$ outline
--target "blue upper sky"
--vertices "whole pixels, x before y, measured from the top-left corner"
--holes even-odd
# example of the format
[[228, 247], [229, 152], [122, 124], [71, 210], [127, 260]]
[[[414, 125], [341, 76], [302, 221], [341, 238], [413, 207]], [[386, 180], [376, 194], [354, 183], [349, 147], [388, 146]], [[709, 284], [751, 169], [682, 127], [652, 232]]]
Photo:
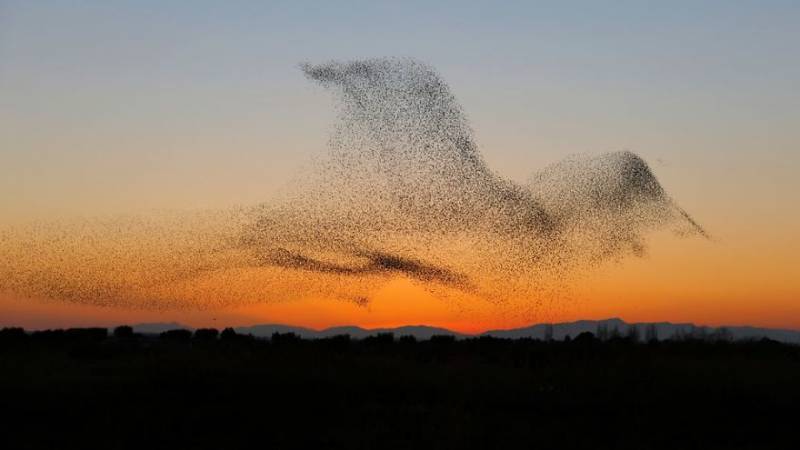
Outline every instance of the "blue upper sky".
[[160, 207], [204, 207], [258, 201], [285, 182], [292, 169], [323, 148], [332, 117], [329, 97], [301, 77], [298, 62], [385, 56], [413, 56], [437, 67], [464, 105], [490, 166], [517, 179], [570, 153], [592, 153], [623, 149], [635, 150], [655, 165], [672, 193], [695, 196], [698, 189], [712, 189], [706, 196], [686, 200], [715, 207], [728, 191], [713, 192], [714, 184], [734, 189], [744, 177], [772, 188], [797, 187], [788, 168], [798, 166], [800, 58], [796, 57], [800, 33], [799, 1], [630, 2], [379, 2], [41, 1], [5, 1], [0, 4], [0, 199], [8, 204], [7, 214], [33, 215], [54, 209], [69, 212]]

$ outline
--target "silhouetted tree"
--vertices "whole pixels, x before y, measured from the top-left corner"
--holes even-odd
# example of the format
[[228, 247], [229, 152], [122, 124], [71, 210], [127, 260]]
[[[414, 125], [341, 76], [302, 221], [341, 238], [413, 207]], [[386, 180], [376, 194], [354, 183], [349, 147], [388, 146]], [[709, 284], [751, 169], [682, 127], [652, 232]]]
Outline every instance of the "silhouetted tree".
[[49, 330], [41, 330], [35, 331], [31, 333], [31, 337], [34, 341], [53, 342], [64, 342], [66, 333], [63, 329], [57, 329], [53, 330], [47, 329]]
[[433, 344], [451, 344], [455, 342], [455, 336], [451, 335], [435, 335], [431, 336], [430, 341]]
[[374, 345], [383, 346], [390, 345], [394, 343], [394, 333], [379, 333], [373, 336], [368, 336], [362, 341], [367, 345]]
[[14, 327], [10, 328], [3, 328], [0, 332], [0, 343], [11, 344], [17, 344], [27, 339], [28, 336], [24, 329], [19, 327]]
[[95, 342], [105, 340], [108, 336], [108, 329], [104, 328], [95, 327], [93, 328], [71, 328], [66, 330], [64, 334], [67, 339], [87, 341], [93, 341]]
[[194, 339], [202, 341], [215, 341], [219, 334], [219, 330], [212, 328], [203, 328], [195, 330], [194, 335]]
[[324, 345], [326, 349], [338, 352], [344, 352], [350, 348], [351, 340], [351, 336], [348, 334], [341, 334], [332, 336], [320, 339], [316, 341]]
[[229, 340], [236, 339], [237, 335], [236, 331], [232, 328], [228, 327], [224, 329], [223, 330], [220, 335], [220, 339], [224, 341]]
[[589, 344], [594, 343], [597, 339], [593, 333], [589, 332], [583, 332], [577, 335], [576, 338], [572, 340], [572, 343], [581, 344]]
[[301, 341], [301, 337], [295, 333], [291, 332], [285, 333], [279, 333], [277, 332], [272, 335], [270, 340], [274, 344], [282, 345], [291, 344], [296, 344]]
[[113, 334], [115, 338], [120, 339], [129, 339], [134, 337], [134, 329], [130, 326], [122, 325], [124, 326], [119, 326], [114, 329]]
[[192, 332], [188, 330], [184, 329], [174, 329], [172, 330], [165, 331], [160, 334], [160, 338], [164, 340], [175, 341], [189, 341], [192, 336]]
[[417, 340], [416, 339], [413, 335], [404, 335], [399, 338], [399, 343], [402, 344], [407, 345], [411, 345], [416, 344]]

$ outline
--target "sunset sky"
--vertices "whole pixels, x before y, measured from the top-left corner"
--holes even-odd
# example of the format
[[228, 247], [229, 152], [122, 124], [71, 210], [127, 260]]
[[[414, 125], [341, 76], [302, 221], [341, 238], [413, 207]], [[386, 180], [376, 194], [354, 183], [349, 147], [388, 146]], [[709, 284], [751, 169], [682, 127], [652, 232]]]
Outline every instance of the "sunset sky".
[[89, 306], [0, 293], [0, 325], [39, 328], [175, 321], [198, 327], [276, 323], [320, 327], [349, 324], [371, 327], [425, 323], [470, 332], [542, 322], [619, 317], [628, 321], [689, 321], [701, 324], [742, 324], [800, 329], [800, 210], [800, 60], [796, 56], [800, 33], [800, 5], [796, 2], [613, 2], [530, 2], [524, 6], [489, 2], [241, 2], [48, 2], [4, 1], [0, 3], [0, 226], [25, 224], [29, 221], [147, 213], [153, 210], [210, 210], [257, 204], [273, 197], [313, 156], [325, 152], [334, 113], [330, 95], [307, 81], [298, 68], [298, 63], [386, 56], [410, 56], [434, 65], [463, 105], [487, 163], [499, 174], [521, 182], [538, 169], [572, 155], [628, 150], [643, 156], [670, 195], [711, 233], [711, 240], [653, 232], [645, 257], [610, 262], [586, 274], [568, 291], [522, 311], [472, 299], [463, 305], [441, 299], [400, 277], [381, 288], [366, 306], [316, 296], [212, 310], [156, 310]]

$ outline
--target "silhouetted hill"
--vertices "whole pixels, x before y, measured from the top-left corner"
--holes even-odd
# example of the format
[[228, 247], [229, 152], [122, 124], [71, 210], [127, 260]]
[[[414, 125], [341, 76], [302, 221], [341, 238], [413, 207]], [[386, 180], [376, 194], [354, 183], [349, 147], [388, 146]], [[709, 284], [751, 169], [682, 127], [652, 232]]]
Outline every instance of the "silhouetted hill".
[[[614, 327], [621, 328], [627, 326], [621, 319], [613, 318], [600, 321], [584, 320], [568, 323], [564, 323], [552, 324], [553, 328], [553, 339], [561, 340], [568, 335], [574, 337], [583, 332], [587, 332], [596, 333], [599, 324], [603, 323], [608, 324], [609, 328]], [[528, 338], [543, 339], [545, 335], [545, 331], [548, 325], [543, 323], [521, 328], [490, 330], [480, 334], [484, 336], [513, 339]]]
[[310, 339], [319, 338], [320, 336], [318, 331], [312, 329], [301, 327], [278, 324], [260, 324], [262, 325], [257, 325], [241, 327], [234, 327], [235, 331], [240, 334], [250, 334], [257, 337], [262, 337], [266, 338], [270, 337], [275, 333], [279, 333], [284, 334], [289, 333], [293, 333], [305, 339]]
[[396, 336], [411, 336], [421, 340], [429, 340], [432, 336], [443, 335], [450, 335], [459, 338], [467, 337], [467, 335], [462, 334], [443, 328], [434, 327], [419, 325], [414, 326], [405, 326], [394, 328], [386, 328], [370, 330], [373, 333], [392, 333]]
[[[713, 327], [701, 326], [689, 323], [652, 322], [634, 323], [628, 323], [618, 318], [611, 318], [603, 320], [582, 320], [573, 322], [552, 324], [552, 338], [558, 340], [562, 340], [568, 335], [574, 338], [581, 333], [588, 332], [597, 334], [598, 330], [603, 329], [607, 331], [609, 338], [616, 333], [622, 336], [627, 335], [634, 326], [641, 339], [645, 338], [649, 327], [654, 328], [658, 339], [662, 340], [678, 337], [703, 337], [716, 335], [728, 337], [735, 340], [767, 338], [781, 342], [790, 343], [800, 343], [800, 331], [779, 329], [761, 328], [746, 326], [729, 326]], [[539, 324], [528, 327], [500, 330], [491, 330], [480, 334], [484, 336], [515, 339], [524, 338], [544, 339], [548, 324]]]
[[383, 328], [367, 329], [355, 326], [343, 326], [327, 328], [322, 330], [314, 330], [309, 328], [275, 324], [265, 324], [234, 328], [236, 332], [242, 334], [250, 334], [256, 337], [269, 338], [275, 333], [293, 333], [305, 339], [315, 339], [326, 338], [341, 335], [348, 335], [354, 339], [361, 339], [379, 334], [392, 333], [397, 337], [404, 336], [411, 336], [421, 340], [426, 340], [435, 335], [450, 335], [458, 337], [466, 337], [466, 335], [442, 328], [419, 325], [390, 328]]
[[[660, 340], [685, 337], [701, 337], [718, 336], [735, 340], [768, 338], [779, 342], [800, 344], [800, 331], [784, 329], [763, 328], [748, 326], [733, 326], [709, 327], [686, 323], [656, 322], [628, 323], [618, 318], [611, 318], [602, 320], [581, 320], [573, 322], [547, 324], [542, 323], [520, 328], [490, 330], [474, 335], [460, 333], [443, 328], [420, 325], [369, 329], [356, 326], [339, 326], [319, 330], [303, 327], [279, 324], [263, 324], [235, 327], [235, 331], [240, 334], [248, 334], [262, 338], [269, 338], [275, 333], [293, 333], [304, 339], [318, 339], [341, 335], [348, 335], [355, 340], [386, 333], [393, 333], [396, 337], [405, 336], [412, 336], [419, 340], [426, 340], [436, 335], [450, 335], [460, 339], [475, 336], [485, 336], [510, 339], [530, 338], [535, 339], [545, 339], [548, 326], [552, 325], [552, 339], [561, 340], [568, 336], [573, 338], [584, 332], [596, 334], [604, 329], [608, 337], [618, 336], [628, 336], [633, 326], [640, 339], [646, 339], [649, 332], [655, 332], [656, 338]], [[192, 328], [175, 322], [168, 323], [145, 323], [133, 325], [134, 332], [149, 334], [157, 334], [174, 329], [183, 329], [192, 330]]]
[[325, 338], [340, 335], [348, 335], [354, 339], [362, 339], [375, 334], [370, 330], [355, 326], [340, 326], [338, 327], [333, 327], [317, 332], [318, 336], [317, 337]]
[[800, 331], [783, 329], [758, 328], [747, 326], [733, 326], [731, 327], [727, 327], [736, 339], [759, 339], [764, 337], [781, 342], [788, 343], [793, 343], [800, 344]]
[[137, 333], [148, 334], [159, 334], [166, 331], [178, 329], [192, 330], [192, 328], [188, 326], [175, 322], [165, 322], [163, 323], [143, 323], [132, 325], [133, 331]]

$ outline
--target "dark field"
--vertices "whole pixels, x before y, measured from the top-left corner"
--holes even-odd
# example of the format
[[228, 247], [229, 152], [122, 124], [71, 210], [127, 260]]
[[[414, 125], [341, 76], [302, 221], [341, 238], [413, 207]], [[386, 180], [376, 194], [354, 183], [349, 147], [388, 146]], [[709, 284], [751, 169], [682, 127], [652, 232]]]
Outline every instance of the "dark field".
[[108, 449], [281, 448], [410, 448], [509, 448], [740, 449], [797, 448], [800, 411], [800, 348], [771, 341], [741, 342], [687, 340], [642, 343], [621, 337], [602, 342], [586, 333], [568, 342], [480, 338], [457, 341], [441, 336], [428, 341], [380, 336], [357, 341], [342, 337], [311, 341], [278, 334], [269, 342], [225, 331], [220, 337], [213, 332], [173, 332], [160, 336], [139, 336], [124, 328], [107, 337], [104, 329], [28, 333], [7, 329], [0, 332], [0, 448], [101, 448]]

